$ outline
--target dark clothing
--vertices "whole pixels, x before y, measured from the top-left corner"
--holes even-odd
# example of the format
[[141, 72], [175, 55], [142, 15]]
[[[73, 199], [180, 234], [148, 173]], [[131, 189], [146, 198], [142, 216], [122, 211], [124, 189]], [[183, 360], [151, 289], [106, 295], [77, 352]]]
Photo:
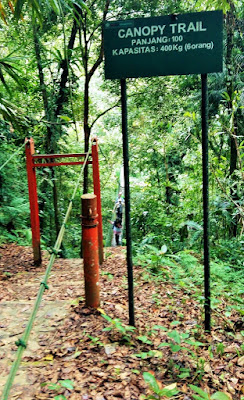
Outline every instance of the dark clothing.
[[117, 218], [121, 219], [122, 221], [123, 207], [121, 203], [119, 203], [116, 209], [116, 214]]
[[115, 239], [116, 245], [119, 245], [120, 244], [119, 240], [120, 236], [121, 235], [116, 233], [115, 235]]
[[115, 237], [116, 245], [119, 245], [120, 244], [119, 241], [122, 229], [121, 221], [122, 223], [121, 219], [118, 218], [114, 221], [113, 226], [113, 230]]

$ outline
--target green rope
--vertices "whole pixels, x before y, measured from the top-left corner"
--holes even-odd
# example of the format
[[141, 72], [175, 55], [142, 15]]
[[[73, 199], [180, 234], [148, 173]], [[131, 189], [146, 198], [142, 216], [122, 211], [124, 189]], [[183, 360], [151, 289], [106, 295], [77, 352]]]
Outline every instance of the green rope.
[[27, 346], [26, 342], [24, 342], [24, 340], [20, 338], [21, 339], [19, 339], [14, 343], [19, 347], [20, 346], [24, 348], [28, 347]]
[[57, 256], [59, 254], [60, 250], [53, 248], [50, 250], [50, 254], [55, 254]]
[[[8, 400], [8, 396], [21, 361], [22, 355], [24, 350], [27, 345], [34, 321], [42, 299], [43, 294], [46, 288], [46, 283], [50, 274], [52, 267], [56, 257], [56, 254], [53, 253], [50, 258], [45, 274], [44, 278], [40, 286], [32, 312], [25, 330], [22, 339], [17, 340], [18, 346], [18, 350], [9, 375], [2, 394], [2, 400]], [[64, 234], [65, 230], [65, 225], [67, 222], [72, 209], [72, 201], [70, 201], [65, 215], [64, 220], [55, 243], [54, 249], [57, 251], [60, 249]], [[79, 176], [71, 199], [73, 200], [81, 181], [83, 172], [89, 156], [89, 151], [87, 154]]]
[[49, 287], [46, 282], [41, 282], [40, 286], [41, 285], [43, 285], [46, 290], [50, 289], [49, 288]]
[[0, 171], [4, 168], [13, 157], [19, 153], [19, 152], [25, 144], [24, 142], [15, 153], [11, 155], [9, 159], [0, 167]]

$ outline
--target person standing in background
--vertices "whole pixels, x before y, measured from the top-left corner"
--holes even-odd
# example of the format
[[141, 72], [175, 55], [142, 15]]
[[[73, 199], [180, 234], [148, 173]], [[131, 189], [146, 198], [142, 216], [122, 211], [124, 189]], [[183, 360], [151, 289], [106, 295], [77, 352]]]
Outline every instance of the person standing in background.
[[114, 222], [109, 220], [109, 222], [113, 225], [112, 227], [114, 234], [115, 238], [115, 242], [117, 246], [120, 245], [120, 237], [122, 230], [122, 220], [120, 218], [116, 218], [116, 220]]

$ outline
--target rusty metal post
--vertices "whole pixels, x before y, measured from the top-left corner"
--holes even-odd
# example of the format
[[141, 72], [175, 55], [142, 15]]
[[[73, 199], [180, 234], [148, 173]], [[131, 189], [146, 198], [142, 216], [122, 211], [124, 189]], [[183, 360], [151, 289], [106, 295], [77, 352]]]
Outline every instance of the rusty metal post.
[[33, 157], [32, 157], [35, 151], [34, 148], [34, 142], [32, 138], [26, 138], [25, 141], [26, 165], [27, 171], [28, 185], [30, 208], [30, 215], [32, 235], [32, 243], [34, 259], [34, 265], [40, 265], [42, 261], [41, 257], [40, 238], [40, 231], [39, 212], [37, 190], [37, 185], [36, 176]]
[[98, 233], [99, 255], [99, 261], [100, 265], [102, 264], [104, 260], [103, 251], [103, 232], [102, 221], [101, 200], [100, 181], [99, 168], [98, 151], [98, 147], [97, 138], [94, 138], [92, 144], [92, 155], [93, 177], [93, 181], [94, 193], [97, 197], [97, 201], [98, 223]]
[[92, 194], [85, 194], [81, 196], [82, 210], [82, 237], [83, 259], [84, 268], [85, 288], [85, 293], [86, 305], [95, 308], [99, 307], [100, 303], [99, 271], [99, 264], [98, 241], [97, 202], [96, 195]]

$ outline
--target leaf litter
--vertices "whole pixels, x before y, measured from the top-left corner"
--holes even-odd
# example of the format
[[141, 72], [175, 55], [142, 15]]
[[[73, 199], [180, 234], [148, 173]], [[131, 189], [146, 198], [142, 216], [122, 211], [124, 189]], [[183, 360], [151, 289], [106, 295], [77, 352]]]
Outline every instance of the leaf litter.
[[[159, 389], [173, 388], [179, 392], [173, 398], [185, 400], [196, 398], [190, 385], [196, 386], [210, 395], [222, 391], [229, 399], [238, 400], [244, 396], [243, 343], [243, 331], [231, 328], [236, 327], [240, 317], [234, 310], [228, 318], [228, 325], [223, 317], [227, 304], [224, 297], [219, 304], [218, 313], [213, 314], [211, 334], [205, 334], [203, 326], [203, 308], [199, 300], [190, 296], [189, 290], [178, 287], [169, 279], [149, 278], [142, 267], [134, 266], [135, 329], [128, 326], [128, 297], [126, 271], [125, 249], [121, 247], [105, 249], [109, 254], [101, 268], [100, 280], [101, 292], [101, 304], [98, 310], [87, 308], [84, 302], [84, 287], [82, 265], [82, 260], [76, 259], [68, 260], [56, 259], [48, 284], [50, 289], [45, 293], [30, 340], [12, 389], [9, 399], [38, 400], [45, 400], [57, 397], [73, 400], [114, 400], [118, 399], [133, 400], [147, 398], [154, 393], [143, 377], [143, 373], [149, 373]], [[16, 350], [15, 341], [23, 332], [29, 317], [48, 260], [45, 256], [43, 265], [37, 268], [32, 263], [32, 249], [12, 244], [5, 244], [0, 249], [1, 308], [0, 361], [0, 394], [6, 381]], [[71, 381], [73, 386], [64, 387], [57, 384], [61, 382]], [[57, 392], [50, 388], [50, 382], [60, 388]]]

